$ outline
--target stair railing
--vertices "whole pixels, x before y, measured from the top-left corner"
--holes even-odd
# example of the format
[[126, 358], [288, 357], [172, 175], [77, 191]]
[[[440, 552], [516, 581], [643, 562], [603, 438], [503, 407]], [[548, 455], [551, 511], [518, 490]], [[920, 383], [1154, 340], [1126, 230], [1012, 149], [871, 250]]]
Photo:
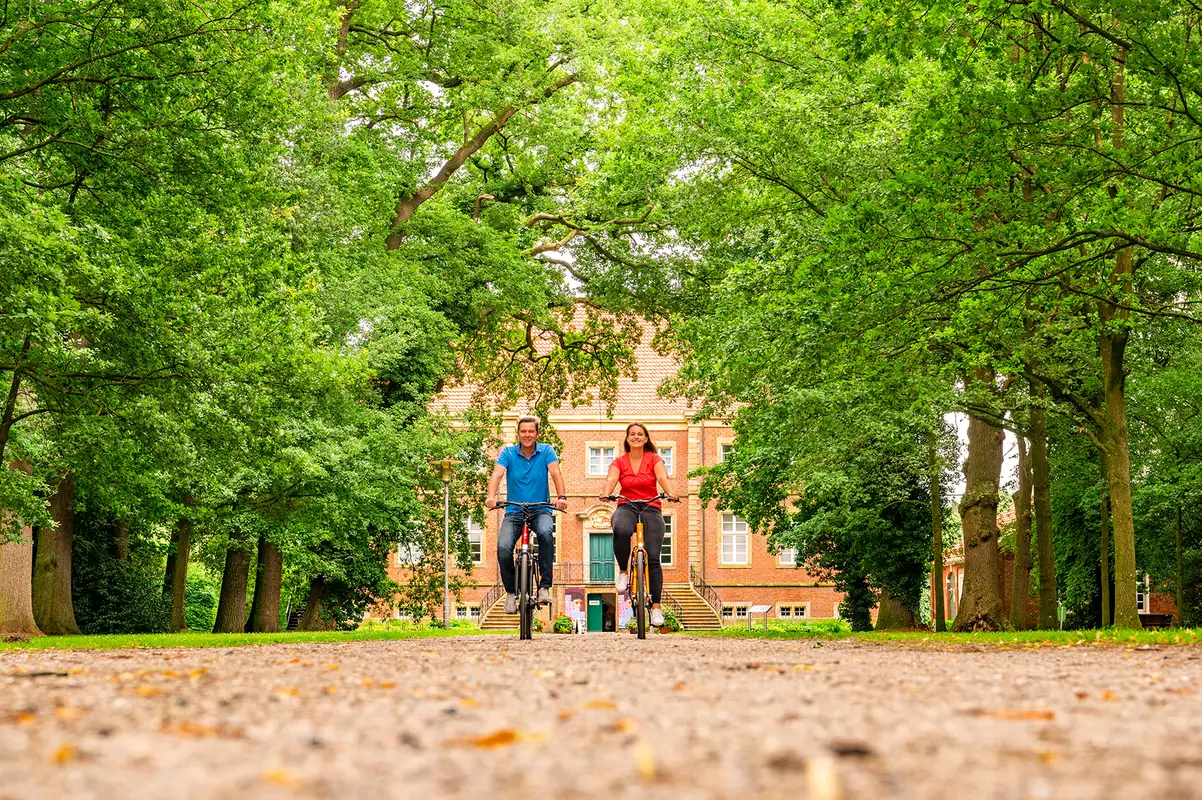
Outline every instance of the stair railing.
[[684, 609], [682, 605], [677, 598], [675, 598], [667, 588], [661, 588], [661, 601], [673, 610], [682, 630], [687, 627], [685, 622]]
[[715, 612], [720, 621], [722, 618], [723, 602], [714, 588], [699, 574], [694, 565], [690, 564], [690, 581], [697, 592]]
[[502, 582], [499, 579], [489, 590], [485, 595], [481, 602], [481, 625], [483, 622], [490, 610], [503, 595], [505, 590]]

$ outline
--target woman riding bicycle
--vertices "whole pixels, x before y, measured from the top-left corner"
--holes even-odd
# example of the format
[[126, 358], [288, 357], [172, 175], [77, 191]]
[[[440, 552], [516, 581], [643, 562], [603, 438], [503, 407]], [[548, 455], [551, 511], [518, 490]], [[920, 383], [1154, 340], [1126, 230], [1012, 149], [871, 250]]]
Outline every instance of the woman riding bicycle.
[[[639, 423], [631, 423], [627, 428], [623, 445], [625, 453], [611, 463], [601, 496], [604, 500], [613, 493], [616, 484], [621, 484], [621, 493], [633, 500], [649, 499], [657, 495], [656, 484], [662, 487], [664, 494], [674, 501], [663, 460], [658, 455], [645, 426]], [[665, 534], [665, 526], [660, 503], [657, 499], [642, 514], [652, 604], [651, 625], [658, 628], [664, 623], [661, 602], [663, 575], [660, 557]], [[632, 535], [635, 531], [638, 515], [625, 500], [621, 500], [611, 519], [614, 554], [620, 569], [615, 582], [617, 591], [621, 593], [627, 589], [629, 578], [626, 570], [630, 559]]]

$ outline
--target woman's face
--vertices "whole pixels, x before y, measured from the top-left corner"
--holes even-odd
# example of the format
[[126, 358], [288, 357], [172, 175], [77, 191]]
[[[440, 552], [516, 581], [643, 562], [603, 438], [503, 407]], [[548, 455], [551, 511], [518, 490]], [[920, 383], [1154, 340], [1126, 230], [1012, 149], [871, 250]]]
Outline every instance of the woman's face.
[[647, 435], [644, 429], [640, 426], [632, 426], [627, 433], [627, 443], [633, 448], [640, 448], [645, 445], [647, 439]]

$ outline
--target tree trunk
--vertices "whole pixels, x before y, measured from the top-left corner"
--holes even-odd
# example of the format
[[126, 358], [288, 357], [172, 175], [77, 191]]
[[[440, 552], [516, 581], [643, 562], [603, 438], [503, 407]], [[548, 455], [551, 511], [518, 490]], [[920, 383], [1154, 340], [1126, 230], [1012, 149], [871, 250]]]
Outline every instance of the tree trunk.
[[1175, 510], [1175, 535], [1176, 557], [1176, 582], [1175, 603], [1176, 607], [1175, 622], [1178, 626], [1182, 626], [1184, 601], [1183, 590], [1182, 530], [1182, 511], [1179, 504]]
[[[182, 632], [188, 630], [185, 611], [186, 593], [186, 584], [190, 553], [190, 542], [194, 524], [193, 520], [185, 513], [178, 518], [173, 538], [174, 551], [168, 557], [168, 578], [171, 601], [171, 632]], [[189, 495], [185, 495], [182, 502], [186, 506], [191, 506], [195, 503]]]
[[323, 576], [318, 576], [311, 581], [309, 594], [306, 603], [305, 609], [297, 629], [301, 631], [320, 631], [332, 629], [333, 625], [321, 617], [322, 606], [327, 593], [327, 589]]
[[[963, 528], [964, 554], [964, 584], [959, 611], [953, 625], [953, 631], [1007, 630], [1008, 624], [1000, 591], [1001, 575], [1001, 558], [998, 543], [997, 513], [1004, 438], [1003, 430], [978, 417], [970, 416], [968, 430], [968, 454], [963, 468], [966, 481], [965, 492], [959, 507]], [[992, 372], [980, 369], [976, 378], [983, 383], [991, 381]]]
[[[1050, 496], [1050, 470], [1045, 415], [1043, 408], [1031, 408], [1029, 424], [1029, 446], [1028, 457], [1030, 461], [1033, 496], [1034, 525], [1039, 574], [1039, 614], [1037, 628], [1043, 630], [1053, 630], [1059, 628], [1058, 611], [1058, 586], [1052, 524], [1052, 516]], [[1045, 392], [1041, 384], [1033, 382], [1030, 387], [1035, 397], [1042, 397]]]
[[245, 533], [238, 531], [231, 535], [227, 551], [216, 619], [213, 633], [241, 633], [245, 631], [246, 613], [246, 596], [248, 585], [251, 554], [244, 546]]
[[130, 546], [131, 524], [128, 519], [119, 519], [112, 522], [112, 535], [110, 551], [114, 558], [120, 561], [128, 561], [130, 554]]
[[1109, 627], [1113, 621], [1111, 605], [1111, 582], [1109, 558], [1109, 533], [1110, 521], [1109, 498], [1107, 484], [1107, 471], [1105, 452], [1099, 454], [1102, 477], [1100, 487], [1100, 559], [1099, 566], [1101, 593], [1101, 627]]
[[279, 608], [282, 574], [282, 562], [279, 549], [264, 536], [260, 536], [259, 542], [255, 584], [251, 612], [246, 628], [247, 632], [264, 633], [276, 633], [280, 632], [279, 617]]
[[[16, 637], [41, 636], [42, 632], [35, 623], [32, 603], [33, 533], [30, 527], [22, 527], [18, 538], [9, 540], [5, 534], [0, 533], [0, 639], [11, 636]], [[0, 519], [0, 531], [7, 520]], [[8, 513], [0, 509], [0, 518]]]
[[941, 470], [938, 455], [938, 438], [933, 431], [928, 443], [928, 459], [930, 486], [932, 527], [934, 605], [933, 606], [934, 628], [936, 632], [944, 632], [946, 628], [946, 620], [944, 596], [944, 581], [941, 480]]
[[1031, 505], [1032, 479], [1025, 438], [1020, 434], [1017, 438], [1018, 456], [1018, 489], [1013, 495], [1016, 520], [1015, 555], [1011, 595], [1010, 624], [1016, 631], [1030, 628], [1027, 602], [1030, 586], [1030, 572], [1032, 567], [1031, 550]]
[[50, 501], [50, 514], [56, 525], [39, 529], [32, 587], [34, 619], [40, 629], [48, 635], [76, 635], [80, 633], [73, 611], [71, 583], [75, 493], [73, 474], [67, 473], [58, 482]]
[[912, 630], [920, 627], [918, 618], [914, 612], [906, 607], [900, 600], [889, 593], [886, 589], [882, 588], [880, 592], [876, 630]]

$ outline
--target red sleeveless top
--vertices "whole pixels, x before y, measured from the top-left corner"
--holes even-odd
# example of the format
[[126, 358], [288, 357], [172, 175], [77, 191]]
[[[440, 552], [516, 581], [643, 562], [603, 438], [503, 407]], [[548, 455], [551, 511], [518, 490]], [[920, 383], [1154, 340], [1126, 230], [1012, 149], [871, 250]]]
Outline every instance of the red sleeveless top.
[[[627, 453], [614, 460], [613, 464], [618, 468], [619, 472], [620, 493], [635, 500], [644, 500], [658, 495], [655, 466], [663, 460], [656, 454], [644, 451], [638, 474], [632, 472], [630, 454]], [[648, 507], [662, 508], [662, 503], [657, 500]], [[624, 504], [625, 500], [618, 500], [619, 505]]]

